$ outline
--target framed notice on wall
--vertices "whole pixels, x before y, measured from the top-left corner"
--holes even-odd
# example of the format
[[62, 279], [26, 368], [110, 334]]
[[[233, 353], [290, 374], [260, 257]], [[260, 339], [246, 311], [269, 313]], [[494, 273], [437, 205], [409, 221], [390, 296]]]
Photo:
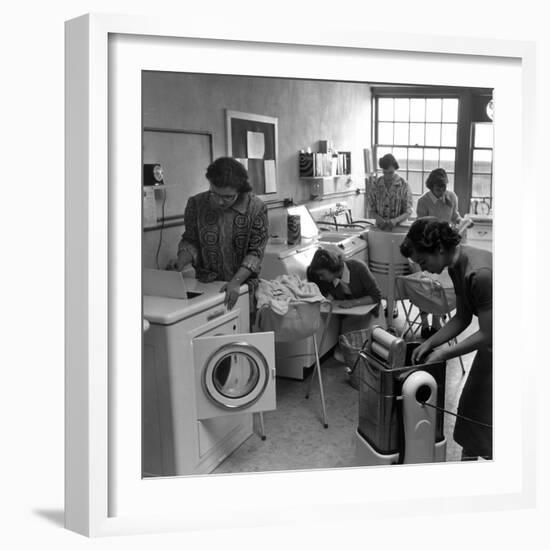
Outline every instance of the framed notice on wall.
[[257, 195], [269, 200], [277, 198], [277, 172], [276, 168], [278, 156], [278, 119], [274, 117], [230, 110], [226, 110], [227, 148], [228, 156], [234, 157], [244, 165], [248, 172], [253, 191]]

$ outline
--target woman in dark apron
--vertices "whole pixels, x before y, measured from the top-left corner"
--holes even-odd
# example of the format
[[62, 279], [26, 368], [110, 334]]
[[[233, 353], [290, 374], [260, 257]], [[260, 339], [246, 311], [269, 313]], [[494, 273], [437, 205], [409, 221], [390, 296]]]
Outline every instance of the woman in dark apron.
[[[469, 460], [479, 458], [492, 459], [492, 252], [460, 244], [461, 237], [448, 223], [432, 218], [420, 218], [411, 227], [401, 247], [402, 254], [420, 265], [421, 269], [433, 273], [440, 273], [447, 267], [453, 283], [456, 295], [457, 307], [455, 316], [440, 330], [422, 343], [413, 353], [413, 363], [443, 361], [475, 351], [476, 355], [460, 397], [453, 439], [462, 447], [462, 460]], [[480, 329], [453, 346], [443, 345], [460, 334], [469, 326], [474, 315], [478, 318]]]

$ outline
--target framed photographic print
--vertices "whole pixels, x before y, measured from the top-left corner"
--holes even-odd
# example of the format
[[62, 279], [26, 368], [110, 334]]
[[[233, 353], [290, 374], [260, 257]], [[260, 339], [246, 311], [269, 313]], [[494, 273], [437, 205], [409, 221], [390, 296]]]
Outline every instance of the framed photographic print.
[[[229, 33], [211, 26], [193, 26], [162, 18], [88, 15], [66, 22], [66, 265], [66, 527], [89, 536], [289, 523], [299, 518], [317, 522], [337, 518], [394, 517], [411, 512], [432, 513], [527, 507], [534, 504], [534, 349], [525, 338], [509, 346], [509, 287], [500, 274], [506, 272], [507, 249], [528, 256], [533, 246], [523, 228], [505, 222], [518, 212], [517, 177], [533, 178], [534, 48], [530, 43], [429, 37], [370, 32], [327, 32], [322, 41], [317, 32], [248, 30]], [[235, 308], [225, 307], [222, 279], [201, 280], [205, 263], [194, 261], [195, 274], [171, 270], [182, 236], [181, 215], [185, 206], [201, 200], [224, 206], [232, 227], [246, 226], [246, 209], [239, 192], [229, 196], [206, 177], [211, 161], [229, 155], [246, 167], [252, 189], [269, 207], [269, 229], [282, 226], [286, 215], [284, 198], [322, 213], [346, 199], [355, 212], [364, 212], [364, 149], [375, 151], [375, 160], [391, 153], [416, 202], [427, 192], [426, 181], [432, 170], [443, 166], [462, 215], [468, 214], [485, 233], [467, 236], [495, 253], [493, 460], [463, 461], [447, 427], [428, 459], [369, 462], [356, 457], [362, 420], [358, 408], [359, 391], [348, 385], [343, 364], [325, 360], [316, 373], [309, 400], [304, 399], [312, 364], [296, 367], [274, 342], [272, 331], [251, 332], [248, 287], [241, 286]], [[358, 191], [335, 188], [311, 202], [309, 183], [299, 177], [299, 153], [308, 149], [322, 156], [321, 142], [349, 156]], [[171, 175], [179, 193], [173, 212], [179, 221], [169, 228], [146, 227], [142, 182], [143, 164], [163, 163], [165, 184]], [[455, 412], [459, 389], [465, 382], [457, 359], [446, 367], [456, 381], [454, 400], [442, 408]], [[189, 172], [178, 147], [161, 141], [172, 133], [184, 142], [194, 162]], [[529, 324], [532, 304], [516, 309], [517, 323]], [[516, 282], [527, 297], [530, 283], [522, 272]], [[482, 216], [470, 209], [482, 201], [488, 208]], [[291, 450], [282, 457], [271, 451], [278, 446]], [[493, 121], [486, 119], [487, 105], [491, 100]], [[201, 236], [217, 240], [212, 227]], [[320, 421], [325, 403], [328, 428]], [[468, 371], [473, 357], [463, 357]], [[374, 455], [388, 455], [375, 445]]]

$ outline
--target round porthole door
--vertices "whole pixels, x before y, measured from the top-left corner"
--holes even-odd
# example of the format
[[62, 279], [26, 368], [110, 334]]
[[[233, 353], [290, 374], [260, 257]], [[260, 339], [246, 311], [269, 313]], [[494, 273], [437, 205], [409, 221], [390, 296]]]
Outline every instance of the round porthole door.
[[262, 396], [268, 384], [270, 375], [270, 368], [262, 352], [255, 347], [245, 342], [232, 342], [221, 346], [209, 356], [203, 367], [202, 376], [202, 387], [208, 398], [219, 407], [233, 411], [248, 408]]

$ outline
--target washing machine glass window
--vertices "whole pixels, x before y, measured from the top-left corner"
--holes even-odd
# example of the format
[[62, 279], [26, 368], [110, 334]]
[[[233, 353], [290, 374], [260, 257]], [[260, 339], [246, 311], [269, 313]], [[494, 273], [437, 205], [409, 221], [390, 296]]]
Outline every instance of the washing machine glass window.
[[259, 378], [259, 369], [256, 363], [248, 357], [234, 353], [224, 357], [217, 362], [212, 371], [213, 382], [218, 392], [226, 397], [233, 398], [239, 398], [244, 397], [250, 393], [257, 385]]
[[205, 392], [214, 403], [222, 408], [234, 410], [248, 407], [261, 397], [269, 380], [270, 370], [263, 354], [253, 346], [245, 342], [228, 343], [211, 354], [204, 366], [202, 380]]

